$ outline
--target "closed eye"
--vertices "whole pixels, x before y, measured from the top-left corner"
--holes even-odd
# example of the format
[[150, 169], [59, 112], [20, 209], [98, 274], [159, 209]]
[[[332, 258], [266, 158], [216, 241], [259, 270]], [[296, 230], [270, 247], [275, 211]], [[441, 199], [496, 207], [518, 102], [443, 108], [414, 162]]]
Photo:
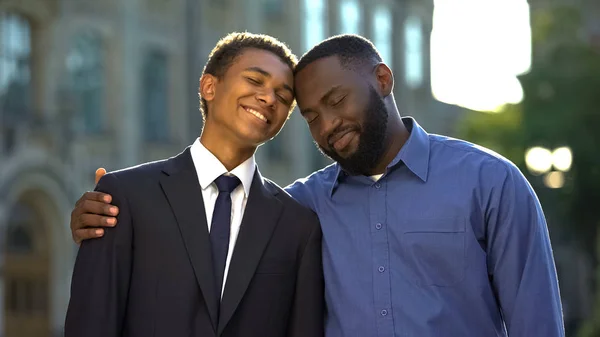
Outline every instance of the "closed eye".
[[314, 122], [314, 121], [318, 119], [319, 115], [311, 112], [312, 113], [309, 113], [303, 114], [303, 116], [309, 125], [310, 124]]
[[288, 100], [284, 97], [280, 95], [277, 95], [277, 97], [280, 101], [282, 103], [286, 105], [289, 105], [290, 104]]
[[256, 85], [261, 85], [262, 83], [262, 81], [254, 78], [248, 77], [246, 78], [251, 84]]
[[332, 106], [336, 106], [342, 103], [346, 97], [346, 95], [343, 96], [339, 99], [330, 105]]

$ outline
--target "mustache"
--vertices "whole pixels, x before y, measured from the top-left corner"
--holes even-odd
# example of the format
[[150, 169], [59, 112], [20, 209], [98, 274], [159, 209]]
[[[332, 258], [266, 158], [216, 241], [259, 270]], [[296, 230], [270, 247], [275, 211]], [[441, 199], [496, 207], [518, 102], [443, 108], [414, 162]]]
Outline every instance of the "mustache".
[[333, 144], [338, 138], [339, 140], [339, 136], [351, 131], [360, 132], [360, 127], [353, 125], [348, 125], [344, 126], [340, 126], [335, 129], [327, 138], [327, 143], [330, 148], [334, 147], [333, 146]]

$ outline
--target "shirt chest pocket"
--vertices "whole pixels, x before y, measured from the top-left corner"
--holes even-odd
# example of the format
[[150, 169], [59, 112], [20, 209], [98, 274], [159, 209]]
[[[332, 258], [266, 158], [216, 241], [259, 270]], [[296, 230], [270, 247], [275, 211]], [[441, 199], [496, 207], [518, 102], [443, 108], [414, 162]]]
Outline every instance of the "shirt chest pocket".
[[401, 259], [406, 263], [408, 276], [419, 286], [436, 286], [445, 287], [452, 286], [463, 280], [466, 266], [465, 245], [465, 220], [460, 218], [446, 218], [442, 219], [409, 219], [403, 225], [404, 231], [401, 238], [402, 255]]

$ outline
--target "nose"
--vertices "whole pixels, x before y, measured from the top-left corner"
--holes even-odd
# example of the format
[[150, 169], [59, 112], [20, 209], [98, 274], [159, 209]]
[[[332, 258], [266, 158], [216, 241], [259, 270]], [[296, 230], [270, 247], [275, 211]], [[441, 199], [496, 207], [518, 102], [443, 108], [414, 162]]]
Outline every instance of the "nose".
[[321, 117], [320, 134], [321, 139], [328, 143], [328, 138], [340, 125], [341, 127], [342, 122], [341, 118], [340, 118], [334, 114], [328, 113], [322, 113]]
[[259, 91], [256, 96], [257, 100], [258, 100], [262, 103], [268, 106], [274, 106], [276, 102], [276, 95], [274, 90], [269, 89], [266, 89]]

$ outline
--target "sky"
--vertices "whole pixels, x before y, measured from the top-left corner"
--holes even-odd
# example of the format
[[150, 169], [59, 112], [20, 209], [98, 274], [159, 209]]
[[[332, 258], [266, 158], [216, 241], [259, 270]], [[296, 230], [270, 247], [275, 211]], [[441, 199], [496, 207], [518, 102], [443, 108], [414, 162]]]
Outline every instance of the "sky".
[[523, 100], [523, 90], [516, 76], [528, 72], [531, 65], [531, 31], [529, 17], [529, 8], [526, 0], [435, 0], [435, 4], [431, 42], [431, 73], [432, 91], [435, 98], [443, 102], [479, 111], [498, 112], [506, 103], [515, 104]]

